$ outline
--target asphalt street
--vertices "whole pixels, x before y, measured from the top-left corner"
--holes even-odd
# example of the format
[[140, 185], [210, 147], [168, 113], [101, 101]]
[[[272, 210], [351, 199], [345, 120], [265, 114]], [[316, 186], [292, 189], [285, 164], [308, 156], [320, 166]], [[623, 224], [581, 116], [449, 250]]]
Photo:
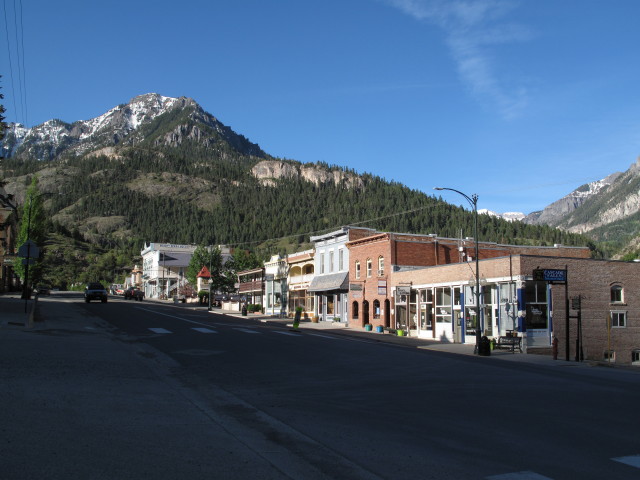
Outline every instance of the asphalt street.
[[517, 479], [636, 478], [640, 476], [638, 429], [640, 422], [634, 410], [640, 399], [640, 378], [636, 370], [614, 369], [501, 352], [489, 357], [474, 357], [467, 346], [445, 345], [324, 325], [304, 325], [295, 331], [286, 321], [207, 312], [203, 307], [112, 298], [107, 304], [83, 302], [79, 294], [55, 294], [40, 299], [35, 323], [20, 326], [15, 312], [23, 305], [17, 298], [0, 297], [4, 317], [0, 331], [2, 434], [0, 478], [354, 478]]

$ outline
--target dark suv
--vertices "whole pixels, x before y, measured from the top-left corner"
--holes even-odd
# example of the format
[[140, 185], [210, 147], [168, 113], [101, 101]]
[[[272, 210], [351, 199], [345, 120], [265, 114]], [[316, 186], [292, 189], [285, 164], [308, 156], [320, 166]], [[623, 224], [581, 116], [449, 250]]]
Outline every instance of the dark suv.
[[124, 298], [128, 300], [129, 299], [133, 299], [138, 301], [142, 301], [144, 297], [144, 292], [134, 287], [128, 287], [124, 292]]
[[84, 291], [85, 302], [89, 302], [92, 300], [101, 300], [102, 303], [106, 303], [108, 298], [108, 294], [105, 288], [101, 283], [97, 282], [93, 282], [86, 285], [85, 292]]

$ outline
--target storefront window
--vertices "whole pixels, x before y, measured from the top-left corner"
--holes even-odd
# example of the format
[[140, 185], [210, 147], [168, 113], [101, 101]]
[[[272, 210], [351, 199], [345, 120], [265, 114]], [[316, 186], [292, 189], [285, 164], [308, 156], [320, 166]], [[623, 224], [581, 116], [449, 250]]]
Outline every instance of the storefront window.
[[326, 298], [327, 311], [325, 312], [329, 315], [333, 315], [334, 313], [334, 296], [329, 294]]
[[452, 304], [451, 289], [450, 287], [440, 287], [436, 289], [436, 323], [451, 323], [451, 308]]
[[525, 286], [526, 320], [526, 326], [528, 330], [544, 330], [548, 328], [547, 295], [547, 282], [526, 281]]

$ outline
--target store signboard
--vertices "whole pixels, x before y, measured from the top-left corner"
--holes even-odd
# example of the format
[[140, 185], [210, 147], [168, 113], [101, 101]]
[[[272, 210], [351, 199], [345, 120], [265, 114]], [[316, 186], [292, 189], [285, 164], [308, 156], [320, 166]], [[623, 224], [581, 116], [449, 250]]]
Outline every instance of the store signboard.
[[563, 284], [567, 282], [567, 270], [561, 269], [534, 269], [533, 274], [533, 279], [536, 281], [544, 281], [549, 282], [555, 284]]

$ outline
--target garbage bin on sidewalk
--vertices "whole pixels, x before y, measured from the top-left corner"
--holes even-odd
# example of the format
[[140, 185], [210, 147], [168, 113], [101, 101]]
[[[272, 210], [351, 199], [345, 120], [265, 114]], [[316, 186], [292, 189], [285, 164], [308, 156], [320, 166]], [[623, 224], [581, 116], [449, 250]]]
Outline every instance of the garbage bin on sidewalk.
[[490, 356], [491, 354], [491, 343], [487, 336], [483, 336], [482, 338], [481, 336], [480, 343], [478, 349], [478, 355], [481, 356]]
[[242, 310], [242, 316], [247, 316], [247, 309], [246, 305], [243, 305]]

